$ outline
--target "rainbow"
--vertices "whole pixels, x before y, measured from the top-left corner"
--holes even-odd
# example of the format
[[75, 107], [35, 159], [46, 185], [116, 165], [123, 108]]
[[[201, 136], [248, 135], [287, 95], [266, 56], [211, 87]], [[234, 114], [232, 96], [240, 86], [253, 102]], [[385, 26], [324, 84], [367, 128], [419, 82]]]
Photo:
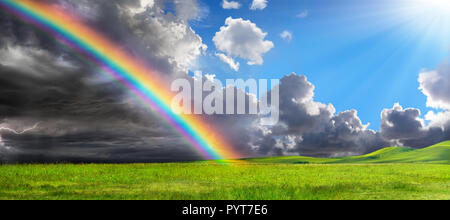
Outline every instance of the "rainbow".
[[59, 7], [42, 1], [32, 0], [0, 0], [0, 7], [19, 17], [23, 20], [50, 34], [63, 43], [90, 60], [100, 67], [106, 72], [134, 94], [143, 103], [159, 116], [184, 138], [192, 147], [206, 159], [214, 159], [216, 160], [238, 158], [240, 157], [219, 133], [216, 128], [214, 128], [199, 117], [194, 115], [177, 114], [172, 111], [171, 105], [173, 93], [163, 86], [163, 75], [152, 69], [147, 65], [136, 57], [132, 55], [123, 48], [115, 44], [106, 37], [101, 34], [79, 20], [69, 12], [63, 10]]

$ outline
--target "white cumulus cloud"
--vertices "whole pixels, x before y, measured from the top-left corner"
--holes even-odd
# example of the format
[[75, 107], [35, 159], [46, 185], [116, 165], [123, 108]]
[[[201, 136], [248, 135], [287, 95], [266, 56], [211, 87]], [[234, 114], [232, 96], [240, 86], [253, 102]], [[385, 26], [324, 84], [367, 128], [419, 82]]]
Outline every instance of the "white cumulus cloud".
[[430, 71], [425, 71], [420, 74], [418, 80], [420, 84], [420, 89], [427, 97], [427, 106], [437, 108], [450, 109], [450, 62], [445, 64], [441, 65], [438, 69]]
[[228, 17], [225, 22], [225, 26], [221, 27], [219, 32], [215, 34], [213, 41], [217, 49], [227, 54], [227, 56], [240, 57], [247, 60], [249, 65], [262, 65], [264, 61], [262, 56], [273, 48], [274, 46], [273, 42], [264, 39], [268, 33], [263, 32], [257, 25], [248, 20], [244, 20], [241, 18], [235, 19]]
[[235, 1], [231, 1], [223, 0], [222, 5], [223, 8], [226, 9], [238, 9], [242, 6], [241, 5], [240, 3]]
[[297, 15], [296, 17], [301, 18], [305, 18], [309, 15], [309, 11], [308, 10], [304, 10], [302, 11], [298, 14]]
[[226, 55], [222, 53], [216, 53], [215, 55], [222, 61], [226, 63], [230, 66], [230, 68], [236, 71], [238, 71], [240, 67], [240, 63], [239, 62], [235, 62], [233, 58]]
[[266, 8], [267, 6], [268, 1], [266, 0], [253, 0], [252, 4], [250, 8], [252, 10], [262, 10]]
[[289, 42], [293, 39], [293, 35], [291, 31], [285, 30], [280, 34], [280, 36], [281, 38], [286, 41]]

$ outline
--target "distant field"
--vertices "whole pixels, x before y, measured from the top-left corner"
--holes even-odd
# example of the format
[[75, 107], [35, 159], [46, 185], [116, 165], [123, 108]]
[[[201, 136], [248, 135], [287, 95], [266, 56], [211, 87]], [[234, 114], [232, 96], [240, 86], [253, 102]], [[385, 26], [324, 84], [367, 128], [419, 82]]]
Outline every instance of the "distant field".
[[[88, 165], [0, 165], [0, 199], [176, 199], [242, 200], [293, 199], [414, 199], [450, 199], [450, 180], [449, 149], [450, 141], [422, 150], [415, 150], [404, 148], [389, 148], [367, 155], [358, 157], [325, 159], [298, 157], [265, 158], [233, 161], [227, 164], [207, 163], [136, 164], [120, 165], [92, 164]], [[332, 163], [330, 164], [312, 164], [314, 163]]]

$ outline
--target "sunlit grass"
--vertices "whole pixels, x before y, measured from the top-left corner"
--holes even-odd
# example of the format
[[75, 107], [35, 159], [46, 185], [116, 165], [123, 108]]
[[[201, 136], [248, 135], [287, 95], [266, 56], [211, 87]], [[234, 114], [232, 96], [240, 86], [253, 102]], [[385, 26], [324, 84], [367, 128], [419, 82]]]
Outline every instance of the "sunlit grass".
[[141, 164], [119, 165], [9, 165], [0, 167], [0, 199], [195, 199], [208, 199], [221, 200], [248, 199], [253, 200], [278, 199], [450, 199], [450, 174], [448, 165], [398, 164], [366, 165], [305, 165], [283, 164], [238, 164], [222, 165], [185, 163], [187, 164]]

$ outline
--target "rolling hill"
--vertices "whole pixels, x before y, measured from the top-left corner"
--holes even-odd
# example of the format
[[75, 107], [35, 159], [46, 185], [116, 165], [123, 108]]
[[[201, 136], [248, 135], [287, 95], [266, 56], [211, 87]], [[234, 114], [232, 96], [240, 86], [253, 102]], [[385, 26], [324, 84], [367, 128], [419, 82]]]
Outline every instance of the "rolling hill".
[[258, 158], [246, 159], [245, 162], [264, 163], [300, 164], [331, 164], [360, 163], [364, 164], [369, 163], [418, 163], [441, 164], [450, 164], [450, 141], [446, 141], [423, 149], [418, 149], [402, 147], [393, 147], [385, 148], [369, 154], [361, 156], [346, 157], [338, 158], [317, 158], [297, 156], [277, 157]]

